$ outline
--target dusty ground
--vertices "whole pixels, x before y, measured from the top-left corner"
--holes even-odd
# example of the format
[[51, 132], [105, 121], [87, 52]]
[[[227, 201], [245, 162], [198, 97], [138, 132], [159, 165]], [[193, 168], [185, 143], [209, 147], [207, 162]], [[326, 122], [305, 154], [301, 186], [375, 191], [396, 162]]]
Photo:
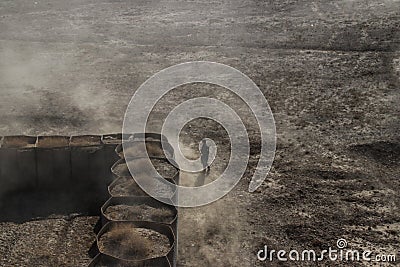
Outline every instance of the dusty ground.
[[[263, 266], [256, 258], [256, 252], [265, 245], [275, 249], [319, 249], [335, 245], [338, 238], [346, 238], [351, 248], [370, 248], [376, 251], [399, 254], [400, 231], [399, 190], [400, 126], [399, 119], [400, 49], [400, 2], [396, 0], [366, 1], [199, 1], [92, 1], [88, 0], [58, 1], [43, 1], [9, 0], [0, 2], [0, 134], [98, 134], [120, 131], [125, 108], [135, 89], [151, 75], [167, 66], [191, 60], [209, 60], [231, 65], [251, 77], [264, 93], [274, 113], [277, 127], [277, 151], [273, 168], [266, 181], [256, 193], [250, 194], [246, 190], [257, 156], [258, 138], [256, 125], [248, 121], [252, 147], [251, 165], [243, 181], [225, 199], [204, 208], [181, 211], [180, 264], [184, 266]], [[184, 89], [175, 91], [154, 114], [155, 121], [159, 121], [173, 104], [189, 97], [205, 94], [229, 101], [245, 115], [246, 110], [225, 92], [198, 85], [189, 93]], [[196, 145], [193, 140], [204, 134], [221, 142], [221, 159], [228, 153], [226, 140], [215, 124], [198, 121], [186, 129], [185, 145]], [[223, 165], [223, 160], [211, 169], [215, 175]], [[292, 266], [297, 263], [279, 264], [275, 261], [271, 264]]]
[[59, 216], [43, 220], [37, 220], [19, 224], [8, 222], [4, 222], [0, 223], [1, 230], [0, 235], [0, 266], [61, 266], [65, 267], [70, 266], [87, 266], [91, 260], [87, 252], [88, 244], [92, 244], [95, 235], [93, 229], [98, 219], [97, 217], [76, 217]]

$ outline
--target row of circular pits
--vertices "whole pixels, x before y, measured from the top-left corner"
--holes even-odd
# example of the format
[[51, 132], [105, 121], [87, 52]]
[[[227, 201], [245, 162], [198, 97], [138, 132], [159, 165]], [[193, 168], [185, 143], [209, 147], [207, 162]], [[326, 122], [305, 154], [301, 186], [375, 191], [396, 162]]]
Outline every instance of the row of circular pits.
[[[101, 209], [101, 229], [97, 234], [96, 242], [98, 253], [89, 266], [124, 266], [128, 267], [149, 266], [175, 266], [177, 249], [177, 225], [178, 213], [175, 207], [165, 204], [148, 196], [138, 185], [131, 176], [126, 161], [133, 167], [137, 169], [143, 169], [143, 158], [135, 158], [135, 150], [140, 152], [136, 154], [141, 156], [139, 143], [133, 139], [124, 147], [130, 150], [125, 154], [121, 144], [117, 146], [116, 152], [121, 157], [110, 169], [116, 179], [108, 187], [109, 198]], [[159, 136], [153, 137], [143, 136], [146, 142], [146, 150], [156, 170], [171, 183], [177, 183], [179, 178], [179, 172], [166, 158], [173, 159], [173, 149], [168, 143], [162, 143]], [[169, 197], [177, 197], [171, 186], [159, 189]], [[146, 176], [146, 169], [139, 174]], [[163, 145], [166, 149], [167, 156], [164, 154]], [[129, 159], [125, 159], [125, 155], [129, 155]]]

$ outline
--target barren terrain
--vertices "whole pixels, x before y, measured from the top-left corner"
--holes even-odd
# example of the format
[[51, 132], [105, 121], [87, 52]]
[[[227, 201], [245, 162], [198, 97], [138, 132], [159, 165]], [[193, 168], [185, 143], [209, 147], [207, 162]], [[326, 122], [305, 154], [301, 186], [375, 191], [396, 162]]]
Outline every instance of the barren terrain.
[[[208, 95], [227, 102], [243, 116], [248, 127], [252, 149], [250, 164], [245, 176], [235, 190], [216, 203], [196, 209], [181, 209], [179, 216], [179, 266], [267, 266], [257, 260], [256, 252], [265, 245], [272, 249], [310, 249], [321, 250], [329, 246], [335, 247], [337, 238], [346, 238], [349, 248], [370, 249], [377, 253], [395, 253], [400, 263], [400, 166], [400, 92], [400, 2], [395, 0], [363, 1], [359, 0], [309, 1], [302, 0], [264, 1], [252, 0], [236, 1], [168, 0], [162, 1], [90, 0], [54, 1], [2, 0], [0, 7], [0, 135], [29, 134], [101, 134], [121, 131], [125, 108], [138, 86], [155, 73], [166, 67], [186, 61], [205, 60], [223, 63], [236, 68], [250, 77], [261, 89], [273, 110], [277, 128], [277, 150], [273, 167], [264, 184], [254, 193], [247, 193], [247, 187], [256, 163], [259, 146], [258, 129], [245, 106], [223, 89], [201, 84], [178, 88], [156, 107], [149, 128], [156, 131], [171, 107], [190, 97]], [[201, 136], [212, 138], [218, 145], [218, 161], [211, 168], [210, 180], [222, 170], [229, 151], [229, 143], [221, 127], [208, 121], [197, 120], [183, 130], [182, 141], [193, 158]], [[43, 227], [37, 221], [18, 226], [11, 225], [7, 233], [0, 229], [0, 239], [27, 257], [40, 255], [40, 244], [29, 242], [11, 243], [18, 229], [30, 228], [36, 234]], [[57, 263], [49, 262], [49, 266], [88, 264], [87, 257], [69, 264], [62, 256]], [[81, 237], [75, 237], [68, 220], [61, 219], [62, 231], [71, 231], [70, 237], [78, 243]], [[302, 266], [313, 263], [296, 262], [282, 263], [274, 261], [271, 266]], [[91, 217], [81, 227], [89, 229], [96, 223]], [[57, 235], [60, 230], [47, 227], [48, 236]], [[3, 266], [7, 266], [7, 255], [1, 255]], [[345, 265], [357, 266], [370, 263], [352, 262]], [[322, 265], [342, 265], [326, 262]]]

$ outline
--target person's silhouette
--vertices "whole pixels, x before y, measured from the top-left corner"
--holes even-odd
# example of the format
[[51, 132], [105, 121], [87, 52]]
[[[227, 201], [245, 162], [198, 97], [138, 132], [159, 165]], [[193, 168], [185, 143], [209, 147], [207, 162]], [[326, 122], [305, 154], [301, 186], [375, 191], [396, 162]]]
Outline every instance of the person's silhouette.
[[205, 139], [204, 138], [201, 142], [200, 148], [201, 156], [201, 160], [203, 167], [205, 173], [208, 174], [210, 170], [210, 166], [208, 166], [209, 152], [209, 147]]

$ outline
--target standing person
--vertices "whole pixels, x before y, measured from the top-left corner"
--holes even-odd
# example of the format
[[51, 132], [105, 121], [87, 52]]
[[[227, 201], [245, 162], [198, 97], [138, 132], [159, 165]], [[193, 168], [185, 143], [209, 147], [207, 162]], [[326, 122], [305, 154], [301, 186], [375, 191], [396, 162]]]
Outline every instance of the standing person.
[[200, 147], [200, 152], [201, 162], [203, 166], [203, 171], [199, 173], [199, 174], [195, 183], [196, 188], [197, 187], [202, 186], [205, 184], [205, 179], [208, 173], [209, 173], [210, 167], [208, 166], [209, 152], [209, 147], [205, 139], [204, 138], [201, 142]]
[[206, 174], [208, 174], [210, 170], [210, 166], [208, 166], [209, 154], [209, 147], [205, 139], [204, 138], [201, 142], [200, 153], [201, 151], [201, 160], [203, 167], [204, 170]]

